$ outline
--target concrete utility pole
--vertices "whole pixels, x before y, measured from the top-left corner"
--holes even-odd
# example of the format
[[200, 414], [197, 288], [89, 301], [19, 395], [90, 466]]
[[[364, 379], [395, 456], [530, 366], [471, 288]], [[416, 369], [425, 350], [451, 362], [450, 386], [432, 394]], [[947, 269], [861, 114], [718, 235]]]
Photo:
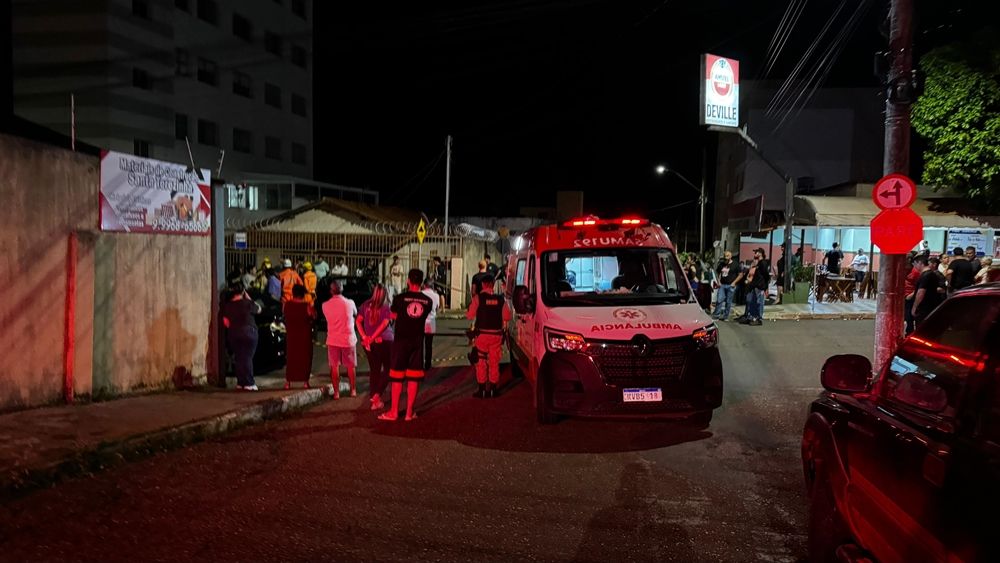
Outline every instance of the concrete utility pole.
[[[891, 0], [889, 51], [890, 62], [887, 90], [883, 171], [886, 175], [896, 173], [909, 175], [910, 130], [910, 106], [913, 100], [912, 69], [913, 62], [912, 39], [913, 0]], [[904, 299], [903, 290], [907, 267], [907, 255], [881, 253], [878, 286], [874, 354], [874, 368], [877, 373], [889, 362], [902, 336]]]
[[446, 178], [445, 187], [446, 191], [445, 196], [444, 227], [444, 231], [445, 241], [447, 242], [449, 223], [450, 191], [451, 165], [452, 137], [448, 134], [446, 144]]

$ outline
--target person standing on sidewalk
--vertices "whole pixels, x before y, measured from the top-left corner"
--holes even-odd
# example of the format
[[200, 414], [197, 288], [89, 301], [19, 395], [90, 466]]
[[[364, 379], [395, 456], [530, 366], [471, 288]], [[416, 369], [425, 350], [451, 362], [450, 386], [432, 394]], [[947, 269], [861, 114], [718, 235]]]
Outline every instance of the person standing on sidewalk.
[[293, 266], [290, 259], [283, 260], [283, 269], [278, 276], [281, 284], [281, 302], [284, 303], [292, 299], [292, 288], [296, 285], [303, 285], [303, 280]]
[[306, 287], [297, 284], [292, 290], [293, 299], [283, 304], [283, 314], [286, 331], [286, 360], [285, 389], [289, 389], [292, 382], [302, 382], [305, 388], [309, 388], [313, 356], [313, 348], [312, 329], [316, 314], [312, 304], [307, 297]]
[[407, 384], [407, 402], [405, 420], [409, 421], [416, 418], [414, 407], [418, 391], [419, 383], [425, 376], [423, 357], [426, 318], [430, 313], [432, 306], [431, 299], [420, 291], [425, 276], [420, 269], [411, 269], [408, 274], [408, 291], [397, 294], [392, 300], [391, 315], [395, 322], [395, 339], [392, 346], [390, 362], [391, 398], [391, 409], [379, 416], [379, 420], [398, 421], [400, 401], [404, 380]]
[[313, 270], [313, 264], [307, 260], [303, 265], [304, 272], [303, 276], [303, 283], [306, 293], [305, 300], [311, 305], [316, 302], [316, 293], [318, 282], [318, 275]]
[[918, 328], [926, 318], [945, 298], [945, 294], [941, 291], [942, 287], [941, 278], [936, 270], [937, 266], [933, 257], [924, 268], [917, 282], [915, 296], [913, 301], [912, 310], [916, 328]]
[[391, 324], [391, 313], [387, 298], [387, 290], [383, 284], [377, 284], [374, 289], [371, 298], [362, 305], [356, 320], [357, 329], [368, 360], [369, 368], [369, 390], [371, 410], [375, 411], [384, 409], [383, 395], [388, 382], [388, 374], [391, 344], [394, 340], [394, 333]]
[[857, 253], [852, 260], [850, 267], [854, 272], [855, 281], [858, 285], [858, 289], [860, 290], [860, 285], [863, 281], [868, 271], [870, 262], [869, 257], [866, 256], [863, 249], [858, 249]]
[[718, 263], [715, 270], [717, 275], [717, 279], [716, 283], [718, 286], [716, 307], [712, 315], [713, 318], [723, 321], [727, 321], [731, 311], [737, 281], [740, 274], [739, 264], [734, 261], [732, 256], [732, 252], [726, 251]]
[[493, 286], [494, 278], [488, 273], [484, 280], [482, 291], [474, 297], [467, 313], [467, 319], [475, 319], [475, 329], [476, 373], [478, 388], [473, 396], [477, 398], [496, 398], [499, 381], [499, 367], [502, 351], [504, 329], [512, 317], [511, 311], [507, 306], [503, 295], [495, 295]]
[[237, 380], [236, 388], [240, 390], [257, 391], [253, 370], [253, 358], [258, 342], [258, 333], [256, 324], [255, 315], [261, 313], [261, 308], [251, 299], [242, 285], [242, 280], [236, 280], [230, 285], [220, 309], [220, 323], [225, 329], [227, 346], [234, 356], [235, 360], [234, 370]]
[[394, 256], [389, 271], [389, 285], [393, 292], [391, 297], [393, 300], [395, 296], [403, 292], [403, 269], [398, 256]]
[[839, 276], [840, 272], [840, 264], [844, 257], [843, 253], [839, 248], [839, 243], [835, 242], [832, 245], [832, 249], [825, 254], [825, 260], [827, 268], [826, 269], [829, 276]]
[[916, 254], [911, 261], [911, 270], [906, 277], [904, 281], [904, 336], [908, 336], [915, 328], [915, 321], [913, 315], [913, 305], [916, 293], [916, 285], [927, 262], [926, 258], [921, 254]]
[[334, 399], [340, 399], [340, 382], [339, 367], [342, 363], [346, 368], [350, 385], [350, 397], [356, 397], [356, 376], [357, 356], [356, 352], [357, 336], [355, 332], [355, 318], [357, 314], [357, 309], [353, 300], [347, 298], [342, 295], [343, 288], [339, 279], [333, 279], [330, 284], [331, 298], [324, 302], [322, 306], [323, 313], [327, 321], [327, 350], [331, 381], [333, 385]]
[[748, 275], [749, 282], [746, 311], [746, 320], [741, 322], [750, 326], [761, 326], [768, 286], [770, 281], [770, 263], [766, 258], [766, 254], [763, 248], [757, 248], [755, 252], [755, 259]]
[[434, 282], [428, 278], [424, 283], [421, 292], [429, 298], [432, 302], [432, 308], [425, 323], [424, 350], [424, 371], [430, 371], [433, 355], [433, 341], [436, 330], [436, 318], [437, 312], [440, 307], [441, 298], [434, 288]]

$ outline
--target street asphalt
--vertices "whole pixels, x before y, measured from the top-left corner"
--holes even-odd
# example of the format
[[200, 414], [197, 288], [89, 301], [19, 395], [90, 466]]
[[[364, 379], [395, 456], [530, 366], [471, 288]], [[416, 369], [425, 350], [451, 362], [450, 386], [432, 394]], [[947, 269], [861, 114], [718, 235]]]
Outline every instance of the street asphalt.
[[[421, 391], [416, 422], [378, 422], [363, 398], [330, 401], [304, 413], [35, 492], [0, 508], [0, 561], [610, 561], [800, 561], [804, 559], [806, 507], [799, 458], [799, 438], [807, 406], [819, 391], [818, 370], [829, 354], [855, 352], [871, 356], [874, 321], [818, 320], [770, 322], [760, 327], [721, 325], [721, 342], [726, 378], [725, 402], [708, 429], [700, 432], [678, 423], [566, 420], [545, 428], [534, 423], [529, 385], [515, 382], [498, 400], [471, 399], [474, 385], [470, 367], [454, 360], [435, 370]], [[465, 338], [439, 335], [437, 358], [461, 356]], [[459, 335], [462, 322], [446, 321], [441, 332]]]

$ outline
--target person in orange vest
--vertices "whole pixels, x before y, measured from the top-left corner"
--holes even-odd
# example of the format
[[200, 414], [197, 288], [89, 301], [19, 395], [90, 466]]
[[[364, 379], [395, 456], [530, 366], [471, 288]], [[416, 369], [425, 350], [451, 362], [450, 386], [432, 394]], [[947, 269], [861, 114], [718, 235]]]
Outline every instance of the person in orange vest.
[[290, 259], [283, 260], [283, 269], [278, 276], [281, 283], [282, 293], [281, 300], [282, 304], [292, 299], [292, 288], [296, 285], [304, 285], [302, 279], [293, 267]]
[[307, 261], [303, 264], [304, 272], [303, 279], [306, 291], [305, 301], [311, 305], [315, 302], [316, 296], [316, 291], [318, 279], [317, 275], [313, 270], [313, 266], [311, 262]]

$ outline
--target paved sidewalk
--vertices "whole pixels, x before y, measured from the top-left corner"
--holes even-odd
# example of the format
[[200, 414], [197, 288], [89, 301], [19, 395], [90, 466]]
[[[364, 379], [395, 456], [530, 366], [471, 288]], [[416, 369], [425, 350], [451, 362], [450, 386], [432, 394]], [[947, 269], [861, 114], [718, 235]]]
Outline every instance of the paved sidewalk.
[[315, 388], [282, 390], [283, 380], [271, 377], [262, 377], [257, 380], [263, 391], [247, 392], [206, 387], [196, 390], [155, 394], [70, 406], [56, 406], [25, 410], [0, 415], [0, 498], [25, 490], [41, 487], [68, 476], [83, 474], [158, 451], [181, 446], [316, 403], [333, 392], [328, 378], [314, 378]]

